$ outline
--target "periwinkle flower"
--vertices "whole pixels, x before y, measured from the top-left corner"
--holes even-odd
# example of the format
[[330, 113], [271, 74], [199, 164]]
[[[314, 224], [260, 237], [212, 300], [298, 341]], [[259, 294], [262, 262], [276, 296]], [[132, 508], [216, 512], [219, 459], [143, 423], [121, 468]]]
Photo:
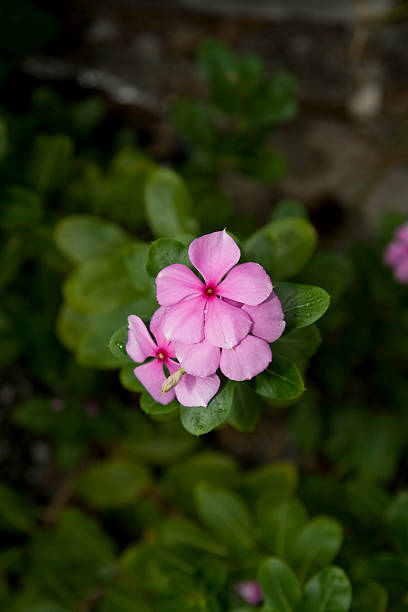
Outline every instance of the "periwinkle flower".
[[193, 241], [189, 249], [190, 260], [203, 276], [205, 284], [185, 265], [173, 264], [160, 271], [156, 280], [158, 302], [166, 307], [166, 312], [163, 316], [162, 327], [165, 336], [174, 342], [174, 351], [184, 370], [190, 374], [202, 377], [212, 375], [219, 367], [225, 376], [235, 381], [248, 380], [266, 369], [273, 356], [269, 344], [279, 338], [285, 327], [284, 317], [280, 301], [273, 292], [270, 278], [259, 264], [251, 262], [233, 266], [239, 261], [240, 253], [238, 245], [224, 230], [203, 236]]
[[202, 276], [204, 282], [184, 264], [171, 264], [160, 271], [156, 278], [157, 298], [160, 305], [169, 307], [163, 318], [162, 327], [165, 337], [170, 340], [190, 344], [200, 343], [205, 340], [212, 346], [231, 349], [247, 336], [252, 324], [249, 314], [243, 309], [232, 306], [226, 299], [252, 306], [258, 305], [268, 297], [272, 290], [272, 282], [261, 265], [252, 262], [236, 265], [240, 258], [240, 248], [225, 230], [205, 235], [191, 242], [188, 252], [190, 261]]
[[235, 584], [235, 589], [244, 601], [250, 604], [256, 605], [260, 603], [263, 599], [263, 595], [259, 583], [255, 580], [250, 580], [246, 581], [242, 581]]
[[216, 374], [206, 377], [198, 377], [180, 372], [176, 385], [164, 394], [161, 389], [167, 378], [164, 368], [165, 365], [170, 375], [175, 375], [180, 369], [180, 364], [175, 361], [174, 345], [165, 338], [161, 329], [161, 322], [165, 309], [159, 308], [152, 317], [150, 325], [150, 330], [156, 341], [154, 341], [141, 318], [136, 315], [130, 315], [128, 319], [129, 329], [126, 350], [130, 357], [136, 362], [143, 363], [135, 368], [134, 373], [137, 378], [155, 400], [164, 405], [168, 404], [176, 397], [183, 406], [206, 406], [211, 399], [218, 391], [220, 380]]
[[408, 284], [408, 222], [398, 227], [395, 232], [393, 240], [389, 243], [384, 252], [384, 262], [393, 269], [394, 276], [397, 281], [403, 284]]

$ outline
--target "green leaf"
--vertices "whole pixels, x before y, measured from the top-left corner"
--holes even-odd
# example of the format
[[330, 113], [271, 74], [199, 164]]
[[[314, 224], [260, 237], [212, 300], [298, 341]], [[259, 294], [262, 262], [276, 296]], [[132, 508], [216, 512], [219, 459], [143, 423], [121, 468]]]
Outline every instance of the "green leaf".
[[350, 582], [343, 570], [337, 567], [327, 567], [314, 577], [306, 584], [303, 597], [299, 608], [299, 612], [346, 612], [350, 609], [352, 595]]
[[147, 271], [146, 266], [149, 249], [149, 244], [144, 242], [132, 242], [121, 251], [121, 256], [122, 256], [126, 273], [131, 285], [140, 293], [155, 295], [155, 286]]
[[258, 506], [257, 511], [258, 522], [260, 531], [260, 538], [264, 549], [282, 559], [289, 560], [293, 557], [293, 553], [298, 536], [307, 521], [307, 514], [305, 508], [298, 500], [283, 492], [265, 494]]
[[332, 252], [319, 252], [312, 257], [298, 279], [303, 283], [311, 283], [323, 288], [330, 295], [332, 302], [336, 302], [350, 285], [353, 279], [353, 268], [351, 259], [347, 254]]
[[57, 336], [61, 343], [67, 348], [71, 350], [76, 350], [80, 344], [81, 340], [88, 330], [92, 319], [92, 314], [79, 312], [65, 304], [63, 304], [58, 314], [56, 325]]
[[82, 601], [96, 588], [102, 586], [115, 572], [114, 564], [115, 554], [113, 544], [106, 532], [100, 527], [96, 521], [74, 508], [64, 510], [55, 528], [40, 530], [31, 541], [29, 547], [29, 555], [31, 559], [30, 578], [40, 592], [46, 593], [52, 600], [60, 601], [66, 604], [70, 610], [79, 610]]
[[39, 134], [36, 138], [27, 169], [27, 179], [29, 184], [41, 194], [51, 193], [62, 187], [66, 181], [71, 168], [74, 146], [72, 141], [68, 136], [61, 134], [47, 135], [49, 134]]
[[387, 592], [381, 584], [374, 582], [368, 582], [357, 589], [353, 597], [352, 604], [350, 610], [353, 612], [386, 612], [388, 604], [388, 597]]
[[302, 378], [296, 365], [284, 357], [275, 356], [268, 368], [256, 377], [256, 390], [259, 395], [268, 399], [277, 400], [291, 400], [300, 396], [304, 390], [304, 386]]
[[126, 351], [126, 347], [128, 338], [128, 326], [129, 325], [125, 324], [115, 331], [112, 335], [109, 342], [109, 348], [113, 355], [117, 358], [121, 360], [129, 363], [133, 363], [132, 359], [129, 356]]
[[54, 232], [54, 239], [59, 249], [70, 259], [74, 262], [79, 263], [91, 258], [112, 255], [116, 253], [125, 245], [130, 241], [130, 236], [121, 228], [117, 225], [113, 223], [100, 218], [89, 215], [78, 215], [64, 217], [56, 226]]
[[273, 354], [282, 356], [294, 362], [304, 361], [310, 358], [317, 350], [321, 341], [321, 335], [319, 329], [314, 325], [303, 328], [297, 328], [293, 329], [288, 333], [280, 337], [273, 345]]
[[227, 489], [218, 487], [204, 483], [197, 485], [195, 492], [195, 498], [198, 515], [203, 523], [224, 543], [232, 549], [237, 551], [254, 549], [254, 540], [254, 529], [249, 512], [241, 499], [234, 493]]
[[201, 406], [197, 407], [190, 407], [180, 406], [180, 415], [181, 421], [186, 430], [190, 433], [197, 436], [207, 433], [227, 420], [231, 409], [235, 384], [230, 380], [225, 386], [210, 402], [206, 407]]
[[135, 376], [134, 371], [136, 364], [131, 364], [131, 365], [123, 367], [120, 371], [119, 375], [119, 379], [123, 387], [129, 391], [137, 393], [141, 393], [144, 388], [143, 386]]
[[253, 235], [246, 241], [244, 250], [249, 259], [259, 262], [271, 276], [273, 282], [295, 275], [302, 269], [312, 254], [317, 244], [317, 235], [313, 226], [305, 219], [293, 217], [288, 217], [271, 222]]
[[143, 390], [140, 400], [140, 406], [142, 410], [146, 413], [150, 415], [154, 415], [158, 416], [163, 415], [167, 415], [173, 413], [178, 409], [179, 405], [176, 400], [171, 401], [169, 404], [165, 405], [155, 401], [149, 393]]
[[231, 409], [228, 418], [229, 423], [240, 431], [252, 431], [255, 429], [261, 409], [261, 400], [248, 383], [244, 382], [239, 382], [235, 384]]
[[167, 266], [176, 263], [190, 265], [186, 246], [176, 240], [168, 238], [162, 238], [152, 242], [147, 255], [147, 263], [146, 265], [148, 273], [155, 278], [160, 271]]
[[340, 524], [336, 521], [332, 519], [324, 517], [316, 517], [307, 524], [299, 535], [293, 555], [293, 564], [297, 568], [299, 577], [302, 583], [309, 576], [326, 565], [330, 564], [339, 552], [343, 541], [343, 530]]
[[281, 302], [285, 317], [287, 329], [306, 327], [312, 324], [322, 317], [328, 308], [330, 303], [330, 297], [324, 289], [314, 286], [279, 282], [274, 285], [274, 289]]
[[186, 99], [177, 99], [171, 105], [170, 109], [172, 122], [174, 123], [180, 133], [185, 138], [195, 145], [201, 148], [212, 148], [216, 135], [216, 131], [214, 119], [214, 114], [211, 109], [207, 104], [200, 103], [194, 100]]
[[90, 367], [108, 369], [114, 369], [121, 366], [121, 362], [115, 357], [112, 354], [108, 347], [109, 341], [114, 331], [124, 324], [128, 315], [136, 312], [142, 317], [146, 317], [151, 316], [156, 307], [155, 299], [149, 297], [145, 298], [143, 297], [136, 300], [124, 304], [110, 313], [99, 315], [95, 314], [89, 317], [89, 323], [85, 333], [81, 337], [78, 345], [76, 348], [76, 356], [80, 364], [86, 367]]
[[258, 577], [264, 597], [265, 604], [270, 606], [274, 612], [295, 612], [301, 597], [300, 588], [295, 575], [287, 564], [279, 559], [274, 557], [264, 560], [259, 568]]
[[408, 492], [404, 491], [399, 493], [388, 509], [387, 514], [387, 520], [388, 528], [396, 547], [406, 554], [408, 554]]
[[193, 211], [190, 194], [182, 178], [178, 176], [175, 172], [169, 169], [159, 168], [151, 173], [146, 185], [145, 192], [145, 207], [147, 219], [150, 227], [155, 235], [159, 237], [174, 237], [185, 232], [196, 234], [198, 230], [197, 223], [193, 215]]
[[[202, 482], [207, 482], [223, 486], [235, 486], [240, 478], [240, 473], [237, 465], [232, 457], [212, 451], [207, 450], [196, 454], [189, 459], [178, 465], [174, 465], [166, 471], [165, 476], [162, 482], [162, 488], [167, 498], [171, 500], [173, 504], [184, 509], [187, 512], [194, 515], [196, 514], [195, 506], [192, 499], [192, 492], [196, 484]], [[190, 440], [197, 440], [189, 435]]]
[[74, 309], [86, 313], [90, 312], [103, 314], [108, 313], [122, 304], [137, 298], [140, 293], [130, 282], [125, 271], [123, 257], [117, 256], [106, 256], [85, 260], [70, 276], [66, 281], [63, 288], [64, 296], [69, 306]]
[[249, 497], [258, 497], [266, 491], [278, 490], [282, 493], [293, 493], [297, 486], [299, 477], [297, 469], [295, 465], [289, 462], [283, 461], [279, 461], [269, 464], [263, 465], [252, 470], [246, 472], [241, 479], [240, 490], [245, 498]]
[[289, 198], [285, 198], [277, 203], [274, 208], [272, 216], [272, 220], [277, 220], [290, 217], [294, 217], [299, 218], [308, 219], [307, 211], [305, 207], [302, 203], [297, 200]]
[[154, 431], [152, 435], [145, 435], [136, 437], [133, 433], [122, 439], [122, 445], [125, 451], [136, 458], [141, 461], [150, 463], [154, 465], [167, 465], [178, 461], [192, 451], [196, 446], [197, 440], [188, 434], [176, 420], [171, 420], [162, 424], [159, 431]]
[[165, 545], [171, 547], [186, 546], [215, 555], [219, 555], [223, 556], [227, 554], [228, 550], [226, 546], [221, 543], [207, 532], [187, 519], [177, 518], [166, 520], [160, 527], [159, 532], [160, 541]]
[[286, 158], [278, 152], [268, 148], [263, 148], [246, 158], [241, 158], [238, 167], [241, 172], [250, 176], [257, 180], [267, 183], [271, 183], [280, 179], [287, 172], [287, 167]]
[[84, 472], [79, 483], [78, 490], [78, 494], [90, 505], [99, 509], [120, 507], [129, 504], [142, 494], [149, 482], [149, 475], [145, 468], [135, 463], [122, 459], [109, 459], [92, 465]]

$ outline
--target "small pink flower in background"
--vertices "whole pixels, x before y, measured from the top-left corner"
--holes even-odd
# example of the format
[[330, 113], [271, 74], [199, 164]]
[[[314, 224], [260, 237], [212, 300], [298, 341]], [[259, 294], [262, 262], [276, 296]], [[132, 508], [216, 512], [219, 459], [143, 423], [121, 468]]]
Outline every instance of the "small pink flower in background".
[[[157, 298], [160, 305], [168, 307], [162, 322], [162, 328], [166, 338], [186, 344], [196, 344], [205, 341], [215, 347], [232, 349], [248, 335], [252, 325], [252, 320], [244, 308], [238, 308], [229, 303], [226, 299], [252, 306], [258, 305], [268, 297], [273, 289], [270, 278], [259, 264], [253, 262], [236, 265], [240, 258], [240, 249], [233, 239], [224, 230], [202, 236], [191, 243], [188, 251], [190, 260], [203, 278], [204, 283], [184, 264], [172, 264], [160, 271], [156, 278]], [[215, 352], [206, 347], [210, 359], [215, 360]]]
[[408, 284], [408, 223], [405, 223], [396, 230], [393, 241], [389, 243], [384, 252], [384, 262], [392, 268], [395, 279], [404, 284]]
[[245, 602], [256, 605], [262, 601], [263, 597], [260, 585], [257, 581], [253, 580], [251, 581], [244, 581], [236, 583], [234, 588], [242, 598]]
[[129, 330], [126, 351], [133, 360], [138, 363], [144, 362], [149, 358], [154, 358], [136, 367], [134, 373], [137, 378], [155, 400], [164, 405], [168, 404], [176, 397], [181, 404], [187, 406], [206, 406], [213, 396], [217, 393], [220, 382], [218, 376], [214, 374], [207, 377], [198, 377], [187, 374], [183, 375], [175, 388], [162, 394], [162, 387], [167, 378], [164, 369], [164, 364], [171, 375], [176, 373], [181, 367], [175, 360], [174, 344], [165, 339], [161, 329], [161, 322], [166, 309], [159, 308], [154, 314], [151, 320], [150, 329], [157, 342], [154, 342], [142, 320], [134, 314], [128, 317]]

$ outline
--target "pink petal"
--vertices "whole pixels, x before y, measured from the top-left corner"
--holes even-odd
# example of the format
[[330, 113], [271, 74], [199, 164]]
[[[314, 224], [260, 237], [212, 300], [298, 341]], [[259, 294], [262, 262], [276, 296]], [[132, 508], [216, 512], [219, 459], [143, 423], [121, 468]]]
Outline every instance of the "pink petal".
[[205, 377], [215, 373], [219, 366], [220, 360], [220, 349], [210, 343], [206, 340], [204, 340], [200, 343], [192, 344], [186, 344], [179, 342], [175, 342], [175, 352], [178, 360], [183, 368], [186, 372], [195, 376]]
[[202, 294], [203, 288], [203, 284], [197, 276], [184, 264], [171, 264], [160, 271], [156, 277], [157, 299], [160, 305], [166, 306], [176, 304], [189, 296]]
[[150, 324], [150, 330], [156, 339], [158, 348], [163, 349], [166, 354], [170, 357], [175, 357], [174, 347], [173, 343], [168, 341], [166, 339], [162, 330], [162, 323], [164, 315], [168, 312], [169, 307], [159, 307], [155, 312], [152, 317]]
[[249, 315], [253, 321], [253, 325], [250, 333], [269, 342], [275, 342], [282, 334], [285, 328], [284, 315], [280, 301], [276, 294], [273, 291], [266, 300], [257, 306], [252, 306], [244, 305], [243, 308]]
[[236, 381], [249, 380], [264, 370], [268, 366], [272, 359], [272, 353], [270, 347], [267, 342], [254, 336], [248, 335], [243, 341], [232, 349], [223, 349], [221, 353], [220, 368], [224, 375], [231, 379]]
[[215, 346], [223, 348], [232, 348], [237, 344], [248, 334], [252, 324], [250, 317], [243, 309], [234, 307], [215, 297], [208, 301], [208, 307], [206, 315], [205, 330], [206, 339]]
[[395, 233], [395, 237], [399, 240], [408, 245], [408, 223], [405, 223], [398, 228], [397, 229]]
[[174, 389], [166, 393], [161, 393], [162, 386], [167, 377], [165, 376], [163, 368], [163, 363], [157, 359], [135, 368], [134, 374], [145, 388], [156, 401], [161, 404], [166, 405], [172, 401], [175, 396]]
[[256, 605], [262, 601], [263, 597], [260, 585], [257, 581], [253, 580], [249, 581], [243, 581], [235, 584], [235, 589], [245, 602]]
[[403, 259], [408, 257], [408, 249], [407, 245], [405, 245], [399, 242], [391, 242], [387, 247], [384, 252], [384, 262], [389, 265], [393, 266], [399, 263]]
[[202, 406], [206, 407], [210, 401], [217, 392], [220, 384], [220, 379], [216, 374], [206, 377], [198, 377], [187, 374], [185, 374], [175, 388], [176, 396], [181, 405], [189, 407]]
[[405, 260], [397, 265], [394, 271], [394, 275], [397, 280], [401, 283], [404, 284], [408, 284], [408, 256]]
[[128, 320], [128, 325], [129, 329], [128, 336], [128, 340], [126, 346], [126, 350], [128, 354], [135, 362], [140, 363], [144, 362], [147, 357], [155, 355], [155, 352], [157, 348], [144, 323], [140, 317], [136, 315], [129, 315]]
[[189, 256], [190, 260], [195, 267], [201, 274], [207, 284], [217, 284], [223, 277], [240, 259], [240, 249], [234, 240], [223, 230], [202, 236], [196, 239], [190, 244], [189, 251]]
[[262, 266], [256, 263], [251, 262], [238, 265], [232, 269], [226, 277], [218, 286], [217, 291], [218, 295], [246, 304], [252, 305], [256, 305], [262, 302], [268, 297], [272, 290], [272, 282]]
[[166, 338], [174, 341], [178, 340], [187, 344], [191, 344], [199, 342], [204, 339], [204, 310], [206, 303], [206, 299], [202, 296], [189, 298], [181, 302], [170, 307], [163, 317], [162, 324], [162, 330]]

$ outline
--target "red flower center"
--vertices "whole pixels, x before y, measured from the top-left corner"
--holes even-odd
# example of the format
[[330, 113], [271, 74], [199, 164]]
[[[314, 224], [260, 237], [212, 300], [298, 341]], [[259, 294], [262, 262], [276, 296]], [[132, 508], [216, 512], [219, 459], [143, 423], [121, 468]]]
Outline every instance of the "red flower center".
[[160, 348], [158, 348], [156, 352], [156, 356], [158, 360], [164, 361], [167, 357], [167, 353], [164, 349]]
[[204, 288], [204, 295], [207, 297], [211, 297], [216, 295], [216, 289], [214, 286], [210, 285]]

